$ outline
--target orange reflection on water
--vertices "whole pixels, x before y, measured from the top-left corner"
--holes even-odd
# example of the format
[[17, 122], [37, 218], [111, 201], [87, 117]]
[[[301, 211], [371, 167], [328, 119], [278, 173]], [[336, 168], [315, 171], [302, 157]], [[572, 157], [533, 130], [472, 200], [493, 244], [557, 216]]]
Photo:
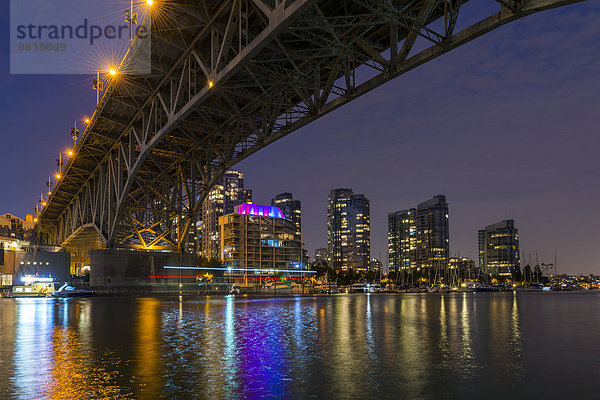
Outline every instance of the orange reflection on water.
[[53, 332], [52, 339], [52, 367], [50, 371], [51, 382], [42, 392], [44, 398], [61, 399], [119, 398], [129, 398], [131, 394], [125, 389], [116, 384], [116, 380], [119, 376], [118, 361], [113, 359], [107, 362], [106, 358], [101, 358], [100, 363], [96, 363], [97, 358], [92, 356], [84, 349], [78, 333], [74, 330], [56, 326]]
[[160, 359], [160, 345], [161, 341], [160, 332], [160, 316], [159, 309], [160, 301], [155, 298], [145, 298], [137, 300], [139, 307], [137, 312], [138, 318], [136, 329], [135, 354], [135, 375], [138, 380], [140, 386], [137, 390], [136, 397], [156, 398], [159, 394], [162, 386], [162, 365]]

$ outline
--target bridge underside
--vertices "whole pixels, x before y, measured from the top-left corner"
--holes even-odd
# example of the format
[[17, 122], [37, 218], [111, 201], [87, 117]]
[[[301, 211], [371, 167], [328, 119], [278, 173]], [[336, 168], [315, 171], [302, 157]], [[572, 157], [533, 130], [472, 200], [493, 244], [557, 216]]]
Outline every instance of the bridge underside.
[[91, 223], [79, 227], [68, 237], [60, 243], [60, 246], [65, 247], [70, 254], [70, 273], [73, 275], [82, 275], [85, 268], [90, 266], [90, 250], [102, 249], [106, 248], [107, 243], [102, 233], [96, 225]]
[[[504, 24], [536, 12], [576, 2], [550, 0], [498, 1], [498, 11], [476, 24], [455, 32], [464, 0], [272, 0], [189, 1], [177, 4], [157, 1], [152, 13], [152, 73], [147, 75], [129, 74], [134, 57], [126, 57], [119, 70], [119, 76], [112, 80], [77, 146], [77, 154], [69, 162], [41, 216], [42, 228], [51, 233], [56, 243], [74, 244], [71, 237], [83, 227], [93, 226], [99, 237], [106, 238], [107, 247], [182, 250], [193, 236], [201, 205], [213, 183], [225, 170], [269, 144], [390, 80]], [[417, 39], [428, 45], [415, 50]]]

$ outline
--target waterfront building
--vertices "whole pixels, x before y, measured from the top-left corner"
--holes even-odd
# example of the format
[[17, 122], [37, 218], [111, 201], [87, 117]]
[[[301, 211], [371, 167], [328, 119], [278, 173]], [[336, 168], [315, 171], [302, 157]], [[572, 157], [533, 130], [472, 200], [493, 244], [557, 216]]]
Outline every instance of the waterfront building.
[[229, 170], [223, 176], [214, 186], [203, 203], [202, 208], [202, 213], [201, 236], [200, 238], [201, 248], [196, 252], [206, 259], [219, 258], [219, 247], [220, 243], [219, 232], [219, 218], [224, 215], [230, 214], [234, 212], [234, 208], [240, 204], [252, 202], [252, 192], [244, 188], [244, 174], [236, 170]]
[[379, 271], [380, 270], [383, 268], [383, 263], [378, 259], [374, 257], [371, 260], [371, 265], [370, 263], [371, 270]]
[[416, 209], [411, 209], [388, 213], [388, 241], [389, 263], [389, 270], [396, 272], [405, 269], [416, 268], [416, 250], [417, 240], [416, 217]]
[[35, 224], [33, 216], [29, 214], [26, 215], [26, 219], [24, 220], [10, 213], [0, 214], [0, 237], [11, 239], [30, 241], [34, 239], [35, 235], [34, 226]]
[[369, 200], [362, 194], [354, 194], [350, 188], [331, 190], [328, 200], [327, 218], [328, 256], [331, 266], [337, 270], [345, 270], [349, 269], [360, 270], [367, 270], [370, 265], [370, 219]]
[[478, 230], [479, 266], [480, 270], [485, 274], [504, 276], [510, 276], [513, 271], [520, 266], [518, 229], [514, 226], [514, 220], [510, 219], [487, 226], [482, 230]]
[[314, 261], [328, 261], [328, 249], [326, 248], [318, 248], [315, 250], [314, 257]]
[[449, 230], [448, 207], [445, 196], [437, 195], [413, 208], [399, 211], [388, 214], [388, 241], [389, 265], [390, 271], [399, 271], [405, 269], [424, 268], [441, 268], [447, 266], [449, 255]]
[[449, 215], [448, 204], [444, 195], [437, 195], [430, 199], [417, 205], [416, 227], [417, 231], [416, 262], [418, 267], [425, 268], [429, 268], [433, 267], [438, 268], [447, 265], [449, 256]]
[[56, 282], [64, 282], [69, 280], [70, 254], [63, 247], [32, 244], [31, 242], [13, 238], [0, 238], [0, 281], [0, 286], [18, 285], [23, 283], [24, 278], [31, 276], [46, 278], [51, 278]]
[[285, 219], [292, 222], [296, 228], [296, 232], [297, 238], [301, 240], [302, 235], [301, 222], [301, 202], [298, 200], [294, 200], [292, 193], [286, 193], [281, 193], [271, 200], [271, 206], [279, 208], [283, 213]]
[[296, 225], [291, 221], [286, 219], [280, 208], [246, 203], [235, 207], [234, 212], [223, 216], [219, 217], [220, 243], [220, 258], [226, 268], [232, 268], [228, 276], [236, 277], [245, 282], [254, 280], [269, 275], [276, 274], [278, 270], [297, 270], [300, 274], [306, 261], [302, 256], [302, 245], [296, 234]]

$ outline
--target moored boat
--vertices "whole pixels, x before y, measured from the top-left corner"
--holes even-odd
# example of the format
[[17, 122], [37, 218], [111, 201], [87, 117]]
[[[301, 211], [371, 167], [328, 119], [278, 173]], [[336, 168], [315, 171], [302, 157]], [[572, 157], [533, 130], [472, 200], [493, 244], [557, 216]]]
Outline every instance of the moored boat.
[[364, 293], [368, 291], [368, 288], [366, 283], [355, 283], [349, 287], [349, 291], [352, 292], [356, 293], [361, 292], [359, 293]]
[[486, 283], [482, 283], [477, 281], [465, 281], [458, 290], [461, 292], [496, 292], [500, 291], [500, 288]]
[[21, 285], [13, 286], [10, 296], [13, 297], [45, 297], [51, 294], [55, 291], [55, 287], [53, 282], [37, 282], [30, 285]]
[[291, 284], [284, 282], [278, 281], [270, 282], [264, 285], [260, 290], [261, 293], [272, 294], [291, 294], [292, 289]]
[[88, 289], [76, 288], [65, 283], [65, 284], [58, 289], [58, 290], [53, 292], [52, 297], [65, 298], [90, 297], [95, 296], [97, 292]]

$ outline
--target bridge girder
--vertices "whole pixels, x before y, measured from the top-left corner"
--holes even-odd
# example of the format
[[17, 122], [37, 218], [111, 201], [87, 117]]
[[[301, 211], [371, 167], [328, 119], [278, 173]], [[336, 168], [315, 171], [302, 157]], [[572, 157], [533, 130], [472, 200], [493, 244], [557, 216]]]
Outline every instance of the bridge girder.
[[[149, 75], [123, 77], [111, 83], [78, 144], [76, 157], [70, 160], [40, 219], [42, 226], [61, 243], [81, 227], [93, 224], [110, 246], [141, 248], [179, 249], [187, 242], [202, 203], [216, 180], [229, 168], [271, 143], [390, 80], [502, 25], [535, 12], [573, 3], [579, 0], [498, 0], [500, 11], [461, 31], [454, 31], [464, 0], [232, 0], [227, 1], [189, 1], [190, 7], [164, 5], [152, 22], [152, 71]], [[412, 51], [418, 38], [425, 38], [431, 45], [419, 52]], [[127, 71], [127, 57], [121, 69]]]

